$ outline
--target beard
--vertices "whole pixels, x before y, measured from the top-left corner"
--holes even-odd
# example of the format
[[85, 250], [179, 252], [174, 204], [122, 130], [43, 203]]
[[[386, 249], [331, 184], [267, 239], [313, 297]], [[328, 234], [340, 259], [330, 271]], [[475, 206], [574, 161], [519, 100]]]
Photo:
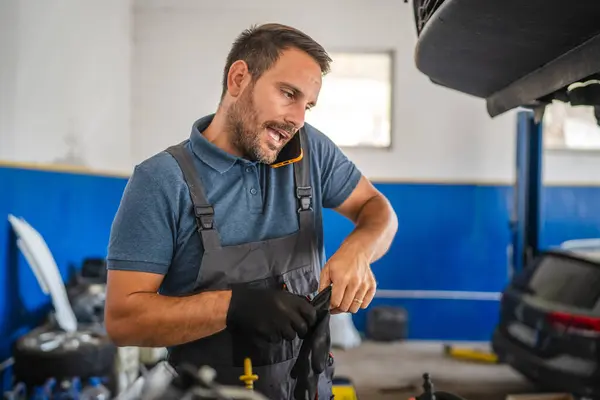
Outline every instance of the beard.
[[293, 125], [272, 121], [268, 121], [264, 123], [260, 123], [253, 96], [253, 84], [251, 84], [238, 100], [228, 109], [226, 119], [228, 132], [232, 140], [233, 145], [240, 151], [244, 158], [254, 161], [266, 164], [271, 164], [276, 161], [278, 154], [290, 139], [282, 139], [280, 144], [276, 146], [262, 138], [269, 127], [283, 130], [289, 133], [291, 137], [295, 130]]

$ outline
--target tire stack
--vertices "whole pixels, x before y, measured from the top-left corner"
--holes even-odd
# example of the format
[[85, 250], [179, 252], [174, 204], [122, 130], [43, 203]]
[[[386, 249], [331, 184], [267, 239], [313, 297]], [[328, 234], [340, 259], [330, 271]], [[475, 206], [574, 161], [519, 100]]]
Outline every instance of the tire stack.
[[117, 393], [117, 374], [116, 367], [119, 349], [109, 339], [103, 326], [104, 296], [106, 280], [105, 265], [102, 259], [85, 259], [80, 272], [73, 271], [74, 278], [66, 287], [69, 299], [79, 325], [76, 332], [65, 332], [52, 317], [42, 326], [32, 330], [18, 339], [13, 348], [13, 370], [15, 381], [24, 383], [30, 389], [44, 385], [50, 379], [55, 379], [57, 383], [79, 378], [84, 385], [92, 378], [104, 378], [106, 387], [113, 393]]
[[23, 383], [29, 388], [43, 385], [48, 379], [53, 378], [60, 382], [79, 377], [83, 383], [94, 377], [109, 377], [113, 374], [117, 348], [102, 332], [91, 330], [80, 330], [73, 332], [65, 332], [47, 325], [33, 330], [18, 339], [14, 347], [13, 354], [14, 363], [13, 368], [15, 380]]

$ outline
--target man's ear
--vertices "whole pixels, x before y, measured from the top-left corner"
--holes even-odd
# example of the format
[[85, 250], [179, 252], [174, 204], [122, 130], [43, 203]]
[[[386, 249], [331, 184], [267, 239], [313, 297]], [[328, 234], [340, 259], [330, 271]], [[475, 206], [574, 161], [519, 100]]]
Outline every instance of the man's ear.
[[227, 77], [228, 93], [233, 97], [238, 97], [242, 92], [248, 81], [249, 81], [250, 75], [246, 62], [242, 60], [238, 60], [233, 63], [229, 69]]

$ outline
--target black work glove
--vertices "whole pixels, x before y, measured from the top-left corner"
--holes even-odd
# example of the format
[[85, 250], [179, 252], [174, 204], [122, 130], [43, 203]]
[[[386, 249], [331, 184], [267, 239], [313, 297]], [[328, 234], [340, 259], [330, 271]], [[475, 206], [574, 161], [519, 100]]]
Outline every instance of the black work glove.
[[330, 329], [329, 331], [330, 313], [331, 285], [318, 294], [311, 303], [317, 313], [317, 321], [313, 328], [309, 331], [305, 338], [301, 347], [298, 358], [291, 372], [291, 377], [296, 379], [296, 385], [294, 393], [295, 400], [314, 400], [317, 396], [319, 375], [326, 369], [329, 358], [329, 354], [331, 342]]
[[227, 327], [233, 330], [253, 336], [261, 337], [268, 342], [276, 343], [284, 339], [292, 341], [296, 336], [304, 337], [316, 321], [317, 314], [315, 309], [305, 298], [284, 290], [268, 289], [252, 289], [241, 287], [232, 288], [232, 294], [226, 320]]

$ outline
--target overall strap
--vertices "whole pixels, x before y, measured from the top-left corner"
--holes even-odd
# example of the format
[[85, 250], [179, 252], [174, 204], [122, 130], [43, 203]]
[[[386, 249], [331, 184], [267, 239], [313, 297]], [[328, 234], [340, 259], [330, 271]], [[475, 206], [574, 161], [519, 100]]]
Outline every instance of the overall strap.
[[201, 239], [205, 250], [219, 248], [220, 246], [220, 240], [217, 232], [214, 226], [214, 208], [209, 203], [206, 196], [198, 173], [195, 167], [191, 156], [184, 146], [185, 141], [175, 145], [171, 146], [165, 150], [174, 157], [182, 171], [184, 179], [188, 187], [193, 206], [198, 231], [201, 235]]
[[298, 200], [298, 208], [300, 229], [307, 228], [306, 223], [309, 222], [312, 217], [313, 205], [313, 190], [311, 185], [310, 164], [310, 156], [308, 140], [304, 128], [302, 128], [298, 133], [300, 140], [302, 151], [302, 159], [299, 161], [293, 164], [294, 169], [295, 187], [296, 196]]

